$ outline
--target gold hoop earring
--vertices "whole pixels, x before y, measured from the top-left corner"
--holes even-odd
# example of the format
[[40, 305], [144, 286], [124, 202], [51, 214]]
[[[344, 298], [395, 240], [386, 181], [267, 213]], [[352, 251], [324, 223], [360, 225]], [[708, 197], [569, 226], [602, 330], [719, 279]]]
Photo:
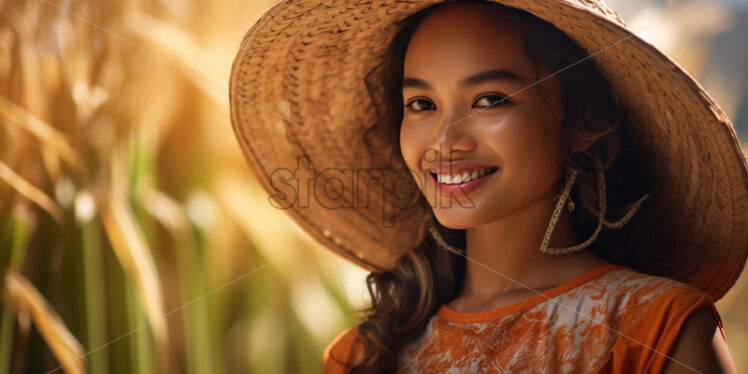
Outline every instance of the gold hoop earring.
[[548, 248], [551, 235], [554, 229], [577, 175], [577, 171], [567, 165], [568, 177], [564, 188], [556, 204], [550, 221], [541, 244], [540, 251], [547, 254], [557, 255], [571, 253], [581, 250], [589, 246], [597, 237], [603, 224], [609, 228], [619, 228], [629, 221], [639, 208], [642, 202], [650, 196], [649, 192], [635, 202], [623, 217], [616, 221], [610, 222], [605, 219], [606, 209], [606, 197], [604, 173], [600, 161], [596, 160], [598, 168], [598, 189], [599, 193], [598, 200], [599, 209], [595, 214], [598, 218], [598, 224], [596, 229], [592, 235], [584, 242], [574, 246], [561, 248]]
[[[567, 170], [566, 185], [570, 185], [573, 185], [574, 181], [571, 179], [576, 177], [576, 171], [567, 166]], [[571, 200], [570, 191], [569, 194], [566, 202], [565, 202], [568, 209], [569, 213], [573, 212], [575, 208], [575, 204], [572, 199]], [[556, 202], [556, 204], [560, 204], [560, 200], [563, 192], [559, 192], [554, 198], [554, 202]], [[572, 178], [572, 173], [574, 175]], [[571, 186], [569, 186], [570, 190]]]

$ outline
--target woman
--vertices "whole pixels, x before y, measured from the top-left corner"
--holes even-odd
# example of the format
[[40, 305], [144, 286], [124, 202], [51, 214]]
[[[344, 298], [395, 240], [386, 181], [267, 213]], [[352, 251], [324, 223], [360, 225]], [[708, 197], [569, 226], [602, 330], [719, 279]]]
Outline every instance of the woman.
[[[232, 88], [241, 97], [232, 99], [232, 118], [246, 156], [275, 199], [293, 203], [283, 205], [311, 233], [343, 255], [374, 271], [367, 279], [372, 302], [360, 324], [341, 333], [324, 351], [323, 372], [735, 372], [714, 302], [733, 284], [745, 262], [745, 227], [731, 226], [736, 240], [704, 255], [703, 245], [717, 245], [723, 237], [706, 234], [727, 222], [704, 209], [729, 203], [709, 200], [696, 185], [678, 189], [689, 161], [683, 150], [714, 152], [720, 147], [740, 156], [727, 179], [742, 183], [731, 189], [731, 211], [746, 215], [745, 160], [729, 138], [694, 145], [693, 134], [684, 129], [682, 145], [642, 137], [658, 128], [656, 118], [676, 124], [704, 113], [672, 113], [681, 99], [670, 95], [677, 87], [661, 88], [665, 94], [632, 90], [652, 83], [620, 83], [652, 74], [662, 76], [656, 64], [638, 69], [621, 63], [621, 57], [634, 58], [648, 47], [624, 47], [615, 58], [598, 57], [602, 70], [588, 56], [594, 43], [587, 39], [583, 47], [564, 33], [584, 25], [579, 16], [614, 37], [622, 30], [608, 30], [621, 19], [600, 3], [584, 2], [594, 13], [580, 12], [565, 2], [551, 1], [508, 7], [491, 2], [457, 1], [407, 11], [394, 3], [374, 16], [366, 4], [345, 9], [348, 17], [336, 18], [333, 7], [279, 5], [257, 24], [269, 26], [248, 32], [232, 73]], [[313, 178], [318, 207], [302, 191], [307, 179], [299, 177], [292, 199], [268, 166], [267, 146], [246, 137], [252, 130], [254, 138], [287, 140], [287, 144], [273, 142], [277, 155], [308, 156], [320, 166], [374, 166], [393, 171], [404, 165], [416, 193], [403, 195], [402, 177], [382, 178], [383, 199], [371, 205], [385, 212], [382, 222], [361, 219], [371, 207], [357, 205], [362, 179], [348, 184], [344, 174], [320, 179], [330, 167]], [[247, 68], [252, 55], [272, 60], [264, 40], [277, 40], [281, 34], [294, 61], [315, 61], [297, 68], [278, 63], [299, 75], [280, 84], [260, 72], [280, 71], [270, 66]], [[352, 45], [375, 37], [371, 33], [396, 26], [385, 49], [343, 54], [332, 41], [339, 35]], [[349, 78], [327, 78], [321, 65], [338, 60], [349, 61], [338, 74]], [[363, 80], [372, 104], [341, 93], [345, 89], [362, 91], [355, 78]], [[272, 101], [266, 92], [282, 92], [295, 82], [298, 95]], [[367, 156], [350, 143], [356, 126], [361, 128]], [[309, 31], [295, 39], [287, 28], [291, 19]], [[399, 253], [372, 246], [377, 238], [381, 245], [406, 248]], [[732, 127], [711, 117], [713, 129]], [[687, 219], [673, 213], [698, 211], [702, 213]], [[711, 174], [693, 176], [694, 182], [715, 179]], [[658, 118], [655, 111], [663, 105], [672, 106]], [[715, 170], [725, 165], [696, 163]], [[291, 158], [274, 166], [293, 166]], [[331, 154], [349, 157], [336, 163]], [[332, 231], [347, 220], [351, 226]], [[388, 218], [388, 207], [400, 210]], [[358, 111], [369, 113], [358, 117], [349, 113]], [[304, 87], [299, 78], [314, 82]], [[666, 58], [646, 56], [660, 62]]]

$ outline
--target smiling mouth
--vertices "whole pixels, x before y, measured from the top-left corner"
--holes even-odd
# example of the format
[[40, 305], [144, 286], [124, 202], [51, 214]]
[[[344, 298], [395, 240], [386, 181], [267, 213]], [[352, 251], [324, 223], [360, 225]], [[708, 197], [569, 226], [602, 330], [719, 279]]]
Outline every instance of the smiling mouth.
[[459, 173], [447, 175], [438, 174], [432, 171], [428, 172], [438, 183], [448, 185], [457, 185], [462, 183], [466, 183], [472, 181], [483, 178], [498, 171], [498, 167], [490, 167], [485, 169], [475, 170], [468, 172]]

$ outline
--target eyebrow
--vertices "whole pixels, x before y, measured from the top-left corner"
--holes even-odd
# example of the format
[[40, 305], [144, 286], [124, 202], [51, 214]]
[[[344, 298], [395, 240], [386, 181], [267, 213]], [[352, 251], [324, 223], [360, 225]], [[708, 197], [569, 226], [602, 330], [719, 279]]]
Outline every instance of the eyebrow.
[[[459, 87], [473, 86], [490, 81], [497, 81], [501, 80], [512, 81], [519, 83], [524, 84], [523, 80], [516, 74], [507, 70], [501, 69], [491, 69], [465, 78], [458, 83]], [[408, 87], [423, 89], [431, 89], [431, 85], [425, 81], [417, 78], [407, 77], [403, 79], [402, 89]]]

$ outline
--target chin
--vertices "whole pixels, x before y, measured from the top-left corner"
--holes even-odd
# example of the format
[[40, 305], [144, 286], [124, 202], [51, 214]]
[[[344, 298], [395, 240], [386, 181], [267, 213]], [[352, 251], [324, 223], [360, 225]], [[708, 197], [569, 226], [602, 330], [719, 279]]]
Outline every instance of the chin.
[[462, 230], [474, 227], [484, 223], [480, 218], [481, 215], [474, 209], [465, 209], [457, 207], [459, 208], [437, 209], [434, 210], [434, 214], [439, 223], [443, 226], [455, 230]]

